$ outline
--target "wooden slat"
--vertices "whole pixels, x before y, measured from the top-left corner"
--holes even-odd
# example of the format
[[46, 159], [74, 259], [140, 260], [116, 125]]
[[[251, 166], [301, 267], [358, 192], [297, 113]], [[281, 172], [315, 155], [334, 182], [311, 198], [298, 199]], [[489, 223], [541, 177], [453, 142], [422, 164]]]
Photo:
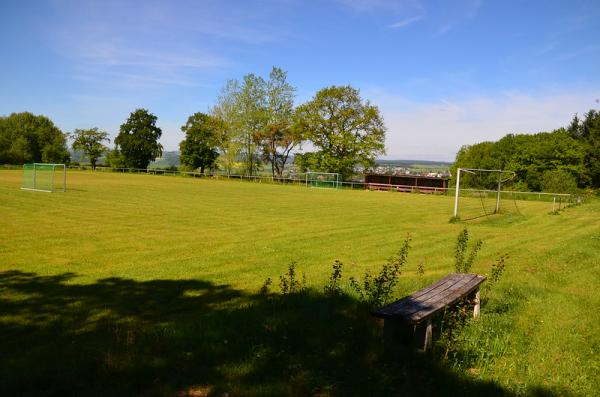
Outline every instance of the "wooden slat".
[[429, 317], [439, 310], [443, 309], [445, 307], [453, 304], [465, 297], [471, 292], [476, 289], [483, 280], [473, 280], [473, 281], [457, 288], [453, 294], [449, 294], [443, 299], [433, 302], [427, 303], [428, 307], [426, 309], [413, 313], [406, 318], [410, 322], [417, 323]]
[[429, 317], [446, 306], [454, 303], [466, 296], [480, 285], [485, 280], [484, 276], [473, 274], [450, 274], [443, 279], [398, 301], [372, 312], [373, 315], [384, 318], [397, 318], [402, 319], [411, 323], [417, 323]]
[[448, 289], [463, 279], [459, 274], [451, 274], [433, 285], [417, 292], [396, 302], [382, 308], [376, 311], [387, 316], [406, 316], [423, 309], [429, 299]]

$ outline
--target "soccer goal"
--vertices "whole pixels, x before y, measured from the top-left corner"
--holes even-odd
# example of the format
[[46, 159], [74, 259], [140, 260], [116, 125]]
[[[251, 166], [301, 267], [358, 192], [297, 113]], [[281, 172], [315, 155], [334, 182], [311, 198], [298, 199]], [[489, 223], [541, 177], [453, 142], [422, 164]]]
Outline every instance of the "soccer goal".
[[520, 213], [514, 197], [502, 191], [503, 187], [515, 177], [515, 173], [511, 171], [488, 169], [458, 168], [456, 172], [455, 200], [453, 217], [465, 220], [469, 220], [501, 213]]
[[306, 186], [311, 187], [336, 188], [340, 187], [339, 186], [339, 174], [337, 173], [306, 172]]
[[28, 190], [48, 192], [66, 191], [66, 168], [65, 164], [32, 163], [32, 164], [23, 164], [23, 177], [21, 189]]

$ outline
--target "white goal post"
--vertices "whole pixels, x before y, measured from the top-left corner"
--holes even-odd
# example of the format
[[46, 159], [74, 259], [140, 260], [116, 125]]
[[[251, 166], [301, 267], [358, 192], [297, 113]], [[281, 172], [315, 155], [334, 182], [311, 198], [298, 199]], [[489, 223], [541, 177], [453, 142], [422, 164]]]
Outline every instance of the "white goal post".
[[66, 191], [66, 164], [37, 163], [23, 164], [23, 177], [21, 189], [34, 191], [49, 192]]
[[338, 188], [340, 183], [339, 178], [339, 173], [314, 172], [306, 172], [305, 181], [307, 187], [317, 187]]
[[[461, 172], [464, 172], [472, 174], [479, 173], [498, 173], [497, 190], [495, 190], [496, 196], [496, 200], [494, 212], [496, 214], [500, 212], [501, 199], [502, 187], [502, 183], [507, 181], [511, 179], [515, 176], [515, 173], [511, 171], [488, 169], [464, 168], [458, 168], [456, 174], [455, 198], [453, 218], [457, 218], [459, 214], [460, 181]], [[504, 180], [502, 179], [502, 175], [506, 173], [510, 173], [511, 177]]]

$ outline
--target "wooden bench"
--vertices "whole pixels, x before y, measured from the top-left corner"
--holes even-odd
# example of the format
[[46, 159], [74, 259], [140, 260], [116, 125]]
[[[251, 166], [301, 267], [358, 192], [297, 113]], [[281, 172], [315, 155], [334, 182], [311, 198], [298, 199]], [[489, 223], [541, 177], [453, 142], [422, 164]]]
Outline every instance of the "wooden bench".
[[398, 340], [408, 341], [412, 344], [416, 344], [423, 352], [431, 349], [432, 339], [432, 316], [447, 307], [453, 305], [466, 298], [473, 304], [473, 316], [478, 318], [480, 310], [480, 303], [479, 286], [487, 278], [481, 275], [462, 273], [454, 273], [447, 276], [434, 284], [386, 306], [372, 311], [372, 315], [384, 319], [384, 338], [387, 344], [396, 344]]

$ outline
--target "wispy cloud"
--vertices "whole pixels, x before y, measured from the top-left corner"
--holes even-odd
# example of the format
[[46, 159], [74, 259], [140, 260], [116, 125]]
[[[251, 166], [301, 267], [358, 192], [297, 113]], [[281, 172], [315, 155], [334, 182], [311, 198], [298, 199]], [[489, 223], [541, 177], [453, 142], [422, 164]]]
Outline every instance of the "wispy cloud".
[[394, 20], [396, 22], [387, 23], [386, 26], [391, 29], [399, 29], [410, 25], [424, 18], [426, 14], [426, 9], [420, 0], [337, 0], [337, 2], [360, 13], [365, 13], [373, 15], [380, 15], [383, 19]]
[[399, 21], [392, 24], [388, 25], [389, 28], [396, 29], [402, 28], [410, 25], [420, 20], [425, 16], [423, 15], [419, 15], [411, 17]]
[[436, 32], [434, 37], [439, 37], [445, 35], [465, 21], [476, 17], [482, 5], [481, 0], [465, 0], [467, 1], [456, 2], [452, 2], [452, 6], [442, 17], [443, 19]]
[[558, 56], [558, 60], [565, 61], [580, 57], [581, 56], [600, 52], [600, 45], [589, 45], [591, 46], [586, 46], [575, 50], [569, 51], [563, 53]]

